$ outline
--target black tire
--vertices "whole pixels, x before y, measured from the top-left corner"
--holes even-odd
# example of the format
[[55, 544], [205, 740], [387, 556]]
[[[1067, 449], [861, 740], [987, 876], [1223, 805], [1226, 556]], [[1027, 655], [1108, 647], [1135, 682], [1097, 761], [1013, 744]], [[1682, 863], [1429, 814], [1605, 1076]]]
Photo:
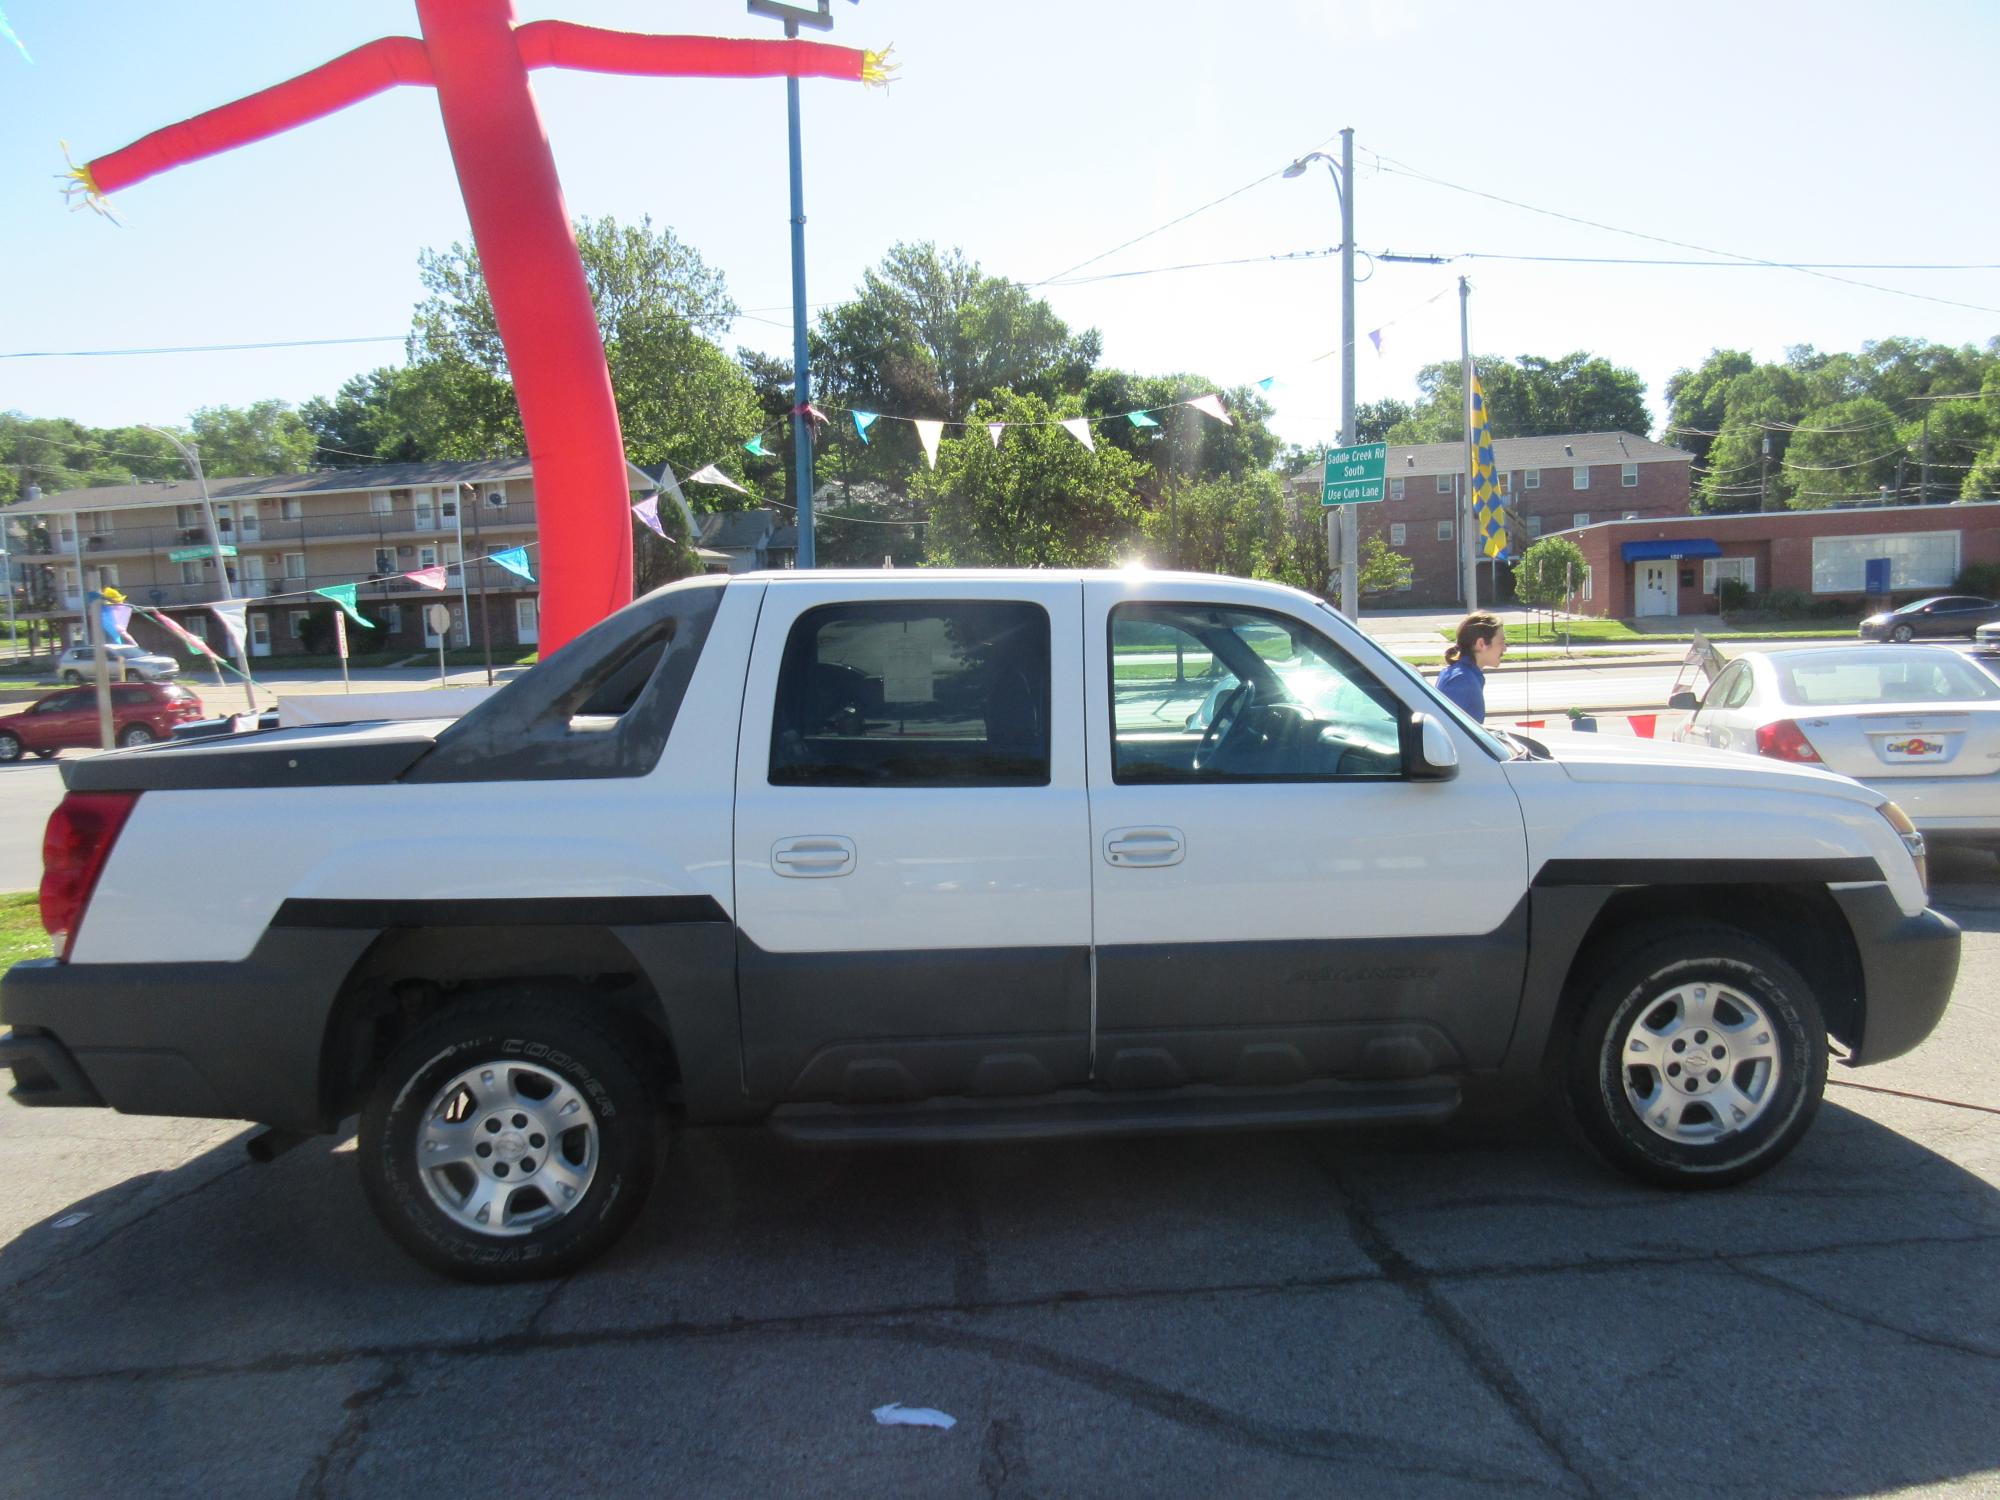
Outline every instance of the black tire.
[[59, 752], [55, 749], [37, 749], [32, 752], [36, 758], [45, 760], [54, 758]]
[[62, 684], [73, 686], [82, 684], [83, 678], [81, 673], [72, 669], [65, 669], [59, 674]]
[[[430, 1269], [461, 1280], [486, 1283], [554, 1277], [570, 1273], [610, 1246], [634, 1220], [650, 1192], [655, 1171], [659, 1108], [645, 1079], [627, 1059], [641, 1054], [607, 1017], [581, 1015], [557, 1002], [516, 995], [472, 1001], [441, 1013], [419, 1027], [388, 1058], [360, 1120], [358, 1151], [363, 1186], [374, 1211], [397, 1244]], [[520, 1072], [519, 1088], [541, 1071], [555, 1074], [587, 1103], [596, 1132], [594, 1168], [579, 1199], [551, 1221], [511, 1234], [474, 1229], [447, 1211], [432, 1181], [459, 1169], [449, 1166], [427, 1174], [419, 1165], [418, 1137], [440, 1104], [439, 1124], [462, 1123], [480, 1143], [484, 1105], [476, 1102], [454, 1123], [441, 1093], [455, 1079], [489, 1063]], [[466, 1168], [482, 1177], [509, 1169], [490, 1151], [486, 1163]], [[555, 1146], [525, 1148], [516, 1136], [514, 1149], [543, 1149], [543, 1168]], [[523, 1177], [515, 1188], [537, 1186]]]
[[116, 743], [119, 748], [131, 749], [149, 745], [155, 742], [155, 735], [143, 724], [132, 724], [119, 731], [116, 737]]
[[9, 763], [16, 762], [22, 759], [24, 752], [24, 746], [18, 735], [10, 731], [0, 731], [0, 762]]
[[[1685, 1188], [1721, 1187], [1761, 1174], [1789, 1153], [1812, 1123], [1826, 1083], [1828, 1052], [1823, 1014], [1803, 977], [1777, 951], [1749, 934], [1716, 923], [1652, 930], [1628, 956], [1615, 961], [1594, 983], [1576, 1023], [1563, 1070], [1564, 1100], [1586, 1139], [1615, 1167], [1650, 1183]], [[1773, 1063], [1746, 1124], [1724, 1120], [1747, 1093], [1722, 1093], [1732, 1085], [1754, 1087], [1762, 1064], [1739, 1057], [1707, 1055], [1711, 1045], [1726, 1053], [1769, 1049]], [[1713, 1021], [1686, 1021], [1687, 998], [1712, 993]], [[1633, 1064], [1632, 1042], [1650, 1048], [1655, 1035], [1664, 1039], [1655, 1051], [1665, 1067]], [[1653, 1026], [1664, 1022], [1686, 1027], [1674, 1040], [1691, 1050], [1677, 1052]], [[1745, 1046], [1737, 1047], [1730, 1031], [1745, 1020]], [[1655, 1100], [1661, 1104], [1658, 1127], [1647, 1122]], [[1768, 1026], [1757, 1026], [1752, 1008], [1761, 1008]], [[1681, 1068], [1686, 1057], [1699, 1060], [1699, 1070]], [[1704, 1091], [1691, 1099], [1668, 1090]], [[1643, 1018], [1648, 1035], [1635, 1035]]]
[[1891, 633], [1891, 639], [1897, 643], [1907, 643], [1913, 639], [1914, 634], [1913, 628], [1906, 624], [1901, 624], [1894, 627]]

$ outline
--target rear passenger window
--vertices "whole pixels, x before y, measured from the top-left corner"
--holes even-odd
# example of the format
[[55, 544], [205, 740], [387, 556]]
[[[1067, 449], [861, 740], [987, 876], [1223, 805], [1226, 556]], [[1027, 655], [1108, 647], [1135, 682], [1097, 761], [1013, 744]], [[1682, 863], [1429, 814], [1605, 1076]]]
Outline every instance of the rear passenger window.
[[111, 689], [112, 704], [121, 707], [138, 707], [147, 706], [153, 701], [145, 687], [138, 685], [114, 685]]
[[1040, 606], [1016, 602], [909, 601], [828, 606], [807, 612], [793, 625], [780, 671], [773, 723], [769, 780], [775, 786], [1039, 786], [1049, 782], [1050, 623]]

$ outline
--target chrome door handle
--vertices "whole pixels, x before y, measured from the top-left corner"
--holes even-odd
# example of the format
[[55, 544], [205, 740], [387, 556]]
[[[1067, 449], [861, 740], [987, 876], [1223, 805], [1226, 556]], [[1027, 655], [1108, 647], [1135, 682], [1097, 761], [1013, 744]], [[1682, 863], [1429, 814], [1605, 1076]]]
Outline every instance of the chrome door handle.
[[1171, 866], [1182, 862], [1185, 854], [1185, 840], [1180, 830], [1169, 827], [1132, 827], [1109, 830], [1104, 836], [1103, 851], [1107, 862], [1122, 866]]
[[781, 840], [773, 846], [770, 856], [771, 867], [781, 876], [800, 878], [839, 876], [850, 872], [857, 862], [857, 851], [851, 838], [828, 836], [799, 836]]

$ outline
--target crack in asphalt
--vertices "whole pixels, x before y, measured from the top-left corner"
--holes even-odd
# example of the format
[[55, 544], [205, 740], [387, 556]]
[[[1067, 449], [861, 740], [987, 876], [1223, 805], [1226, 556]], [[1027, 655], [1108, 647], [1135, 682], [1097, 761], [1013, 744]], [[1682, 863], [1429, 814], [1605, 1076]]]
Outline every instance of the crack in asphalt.
[[986, 1303], [991, 1294], [989, 1280], [984, 1225], [975, 1191], [968, 1179], [969, 1167], [962, 1153], [957, 1162], [945, 1164], [945, 1200], [956, 1236], [953, 1254], [952, 1281], [954, 1302], [963, 1310], [972, 1311]]
[[[953, 1301], [916, 1303], [835, 1312], [750, 1318], [734, 1315], [712, 1324], [679, 1320], [552, 1333], [527, 1329], [484, 1337], [362, 1345], [270, 1355], [251, 1360], [197, 1361], [120, 1366], [78, 1371], [8, 1371], [0, 1374], [0, 1390], [98, 1381], [215, 1378], [333, 1368], [352, 1363], [422, 1358], [517, 1357], [576, 1349], [765, 1334], [779, 1335], [826, 1330], [838, 1334], [874, 1324], [958, 1314], [983, 1314], [1230, 1296], [1309, 1295], [1389, 1282], [1391, 1277], [1379, 1270], [1266, 1281], [1057, 1293], [988, 1301], [969, 1309]], [[1769, 1250], [1635, 1255], [1535, 1263], [1499, 1263], [1414, 1273], [1432, 1283], [1458, 1285], [1495, 1281], [1623, 1274], [1630, 1271], [1817, 1258], [1854, 1252], [2000, 1243], [2000, 1233], [1903, 1237], [1812, 1247], [1776, 1247]]]
[[1725, 1259], [1720, 1262], [1722, 1268], [1757, 1285], [1801, 1300], [1831, 1315], [1870, 1329], [1895, 1335], [1920, 1345], [1945, 1350], [1981, 1360], [2000, 1361], [2000, 1349], [1963, 1342], [1928, 1333], [1863, 1313], [1776, 1275]]
[[342, 1404], [348, 1415], [320, 1455], [311, 1464], [296, 1490], [298, 1500], [324, 1500], [339, 1493], [361, 1454], [374, 1411], [382, 1401], [407, 1385], [408, 1373], [401, 1362], [391, 1363], [380, 1380], [351, 1394]]
[[1334, 1190], [1338, 1206], [1358, 1246], [1388, 1282], [1410, 1300], [1460, 1356], [1475, 1378], [1507, 1409], [1586, 1497], [1603, 1493], [1586, 1460], [1543, 1413], [1500, 1354], [1470, 1320], [1440, 1295], [1435, 1279], [1393, 1243], [1321, 1142], [1312, 1142], [1306, 1149]]

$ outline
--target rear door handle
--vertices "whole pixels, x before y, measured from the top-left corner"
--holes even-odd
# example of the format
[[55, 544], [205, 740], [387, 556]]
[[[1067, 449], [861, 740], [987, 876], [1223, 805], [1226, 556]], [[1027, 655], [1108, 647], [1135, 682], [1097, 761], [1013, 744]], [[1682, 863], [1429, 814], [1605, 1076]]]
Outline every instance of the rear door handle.
[[1182, 862], [1185, 852], [1184, 835], [1176, 827], [1121, 827], [1107, 831], [1103, 841], [1103, 852], [1107, 862], [1120, 866], [1171, 866]]
[[814, 878], [844, 875], [851, 872], [857, 861], [857, 850], [852, 840], [843, 836], [811, 835], [783, 839], [774, 844], [770, 856], [771, 865], [778, 875], [795, 878]]

